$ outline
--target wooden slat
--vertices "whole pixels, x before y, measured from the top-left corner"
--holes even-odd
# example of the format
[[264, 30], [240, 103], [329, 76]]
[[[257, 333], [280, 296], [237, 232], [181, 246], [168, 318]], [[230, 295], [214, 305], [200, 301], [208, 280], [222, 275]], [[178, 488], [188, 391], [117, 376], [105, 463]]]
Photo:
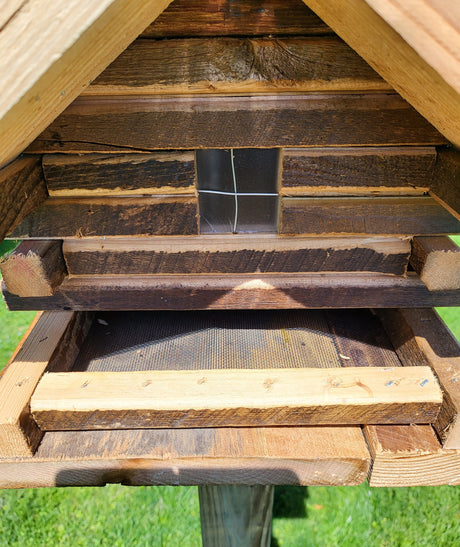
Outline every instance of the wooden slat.
[[369, 478], [369, 486], [383, 487], [451, 485], [460, 485], [460, 479], [459, 469], [460, 463], [460, 451], [443, 449], [430, 425], [369, 426], [364, 426], [364, 431], [372, 457], [373, 463]]
[[161, 41], [137, 40], [124, 52], [84, 91], [84, 95], [101, 95], [106, 97], [116, 95], [136, 95], [211, 93], [245, 94], [252, 93], [359, 91], [392, 91], [391, 87], [351, 49], [338, 38], [333, 36], [308, 38], [234, 38], [188, 39]]
[[4, 238], [7, 233], [27, 215], [29, 214], [46, 199], [47, 194], [39, 159], [34, 157], [24, 157], [17, 160], [0, 170], [0, 242]]
[[329, 369], [306, 368], [294, 369], [180, 371], [92, 372], [54, 373], [45, 374], [39, 383], [30, 401], [31, 413], [41, 430], [122, 429], [141, 428], [266, 426], [295, 425], [345, 425], [399, 423], [430, 423], [436, 419], [442, 400], [440, 388], [430, 366], [402, 369], [357, 367]]
[[29, 400], [45, 369], [53, 363], [56, 355], [62, 351], [61, 344], [65, 347], [66, 357], [64, 361], [74, 359], [78, 352], [78, 348], [75, 341], [84, 336], [89, 326], [86, 314], [74, 314], [70, 312], [48, 312], [39, 316], [18, 350], [0, 375], [0, 458], [17, 457], [24, 457], [32, 454], [38, 445], [43, 434], [30, 417], [29, 408]]
[[170, 151], [160, 153], [107, 155], [91, 154], [80, 156], [47, 155], [43, 157], [43, 170], [49, 194], [53, 196], [93, 196], [108, 195], [113, 196], [128, 195], [189, 194], [194, 193], [196, 180], [194, 152], [175, 153]]
[[285, 239], [269, 235], [258, 234], [256, 238], [252, 236], [208, 236], [153, 240], [66, 240], [62, 246], [69, 273], [73, 275], [99, 275], [219, 273], [320, 272], [369, 271], [401, 275], [406, 272], [410, 250], [410, 242], [406, 239], [383, 238], [377, 239], [365, 238], [301, 238]]
[[460, 232], [460, 222], [435, 200], [430, 197], [420, 196], [413, 197], [385, 197], [317, 198], [283, 198], [281, 203], [280, 218], [280, 233], [286, 235], [319, 235], [323, 234], [364, 235], [440, 235]]
[[0, 50], [2, 54], [0, 61], [0, 166], [8, 162], [20, 153], [81, 91], [93, 79], [131, 43], [149, 21], [153, 21], [168, 4], [170, 0], [102, 0], [95, 9], [93, 0], [70, 0], [64, 3], [58, 2], [28, 0], [17, 4], [17, 9], [4, 25], [0, 37]]
[[141, 151], [160, 149], [234, 148], [243, 147], [265, 148], [287, 146], [294, 147], [303, 146], [418, 145], [443, 144], [446, 140], [402, 99], [394, 94], [294, 95], [281, 95], [246, 97], [160, 97], [107, 100], [95, 97], [86, 97], [77, 100], [37, 138], [28, 150], [32, 152], [119, 152], [127, 149]]
[[460, 248], [448, 237], [417, 237], [413, 239], [410, 263], [421, 279], [427, 286], [431, 290], [455, 289], [460, 288]]
[[298, 195], [415, 195], [427, 193], [432, 179], [436, 153], [434, 148], [403, 147], [377, 148], [357, 148], [317, 149], [284, 149], [281, 185], [280, 191], [281, 195], [293, 196]]
[[[394, 29], [372, 9], [366, 0], [350, 0], [346, 2], [339, 0], [305, 0], [303, 1], [361, 56], [390, 84], [453, 143], [460, 147], [460, 116], [451, 114], [460, 112], [460, 93], [452, 87], [449, 81], [438, 73], [439, 63], [430, 58], [428, 62]], [[417, 27], [429, 28], [432, 21], [423, 19], [418, 22]], [[458, 28], [453, 44], [458, 43]], [[455, 47], [446, 36], [449, 47]], [[412, 8], [408, 6], [406, 12], [412, 12]], [[430, 51], [430, 45], [426, 44], [426, 51]], [[421, 2], [410, 2], [414, 6]], [[450, 71], [452, 66], [446, 61]]]
[[171, 484], [175, 485], [218, 484], [270, 484], [345, 485], [359, 484], [365, 480], [370, 462], [368, 451], [360, 427], [295, 428], [234, 428], [212, 429], [90, 431], [46, 433], [34, 457], [0, 461], [0, 487], [7, 488], [58, 486], [96, 486], [113, 482], [131, 485]]
[[182, 36], [265, 35], [327, 34], [331, 32], [324, 22], [320, 19], [299, 0], [259, 0], [256, 6], [251, 0], [240, 0], [236, 3], [228, 0], [175, 0], [151, 25], [144, 30], [141, 37], [158, 38]]
[[12, 238], [70, 238], [118, 236], [179, 235], [196, 234], [198, 230], [197, 211], [198, 207], [197, 198], [188, 196], [168, 196], [164, 197], [124, 198], [83, 198], [79, 199], [65, 198], [51, 198], [22, 221], [8, 237]]
[[433, 194], [448, 206], [453, 213], [460, 219], [460, 151], [453, 149], [441, 149], [438, 151], [433, 180], [431, 189]]
[[407, 365], [428, 364], [433, 368], [441, 384], [444, 393], [443, 406], [434, 426], [445, 448], [460, 448], [460, 346], [433, 310], [426, 309], [410, 310], [379, 310], [378, 313], [402, 361]]
[[2, 288], [5, 301], [10, 310], [60, 309], [129, 310], [169, 309], [180, 310], [207, 309], [277, 309], [389, 307], [415, 307], [460, 306], [460, 291], [429, 291], [416, 275], [409, 275], [405, 278], [385, 275], [356, 273], [344, 274], [237, 274], [229, 276], [213, 275], [161, 276], [76, 276], [65, 279], [52, 297], [20, 298], [8, 293], [3, 284]]
[[19, 296], [49, 296], [53, 294], [55, 289], [62, 281], [67, 273], [62, 252], [62, 241], [24, 241], [10, 254], [0, 261], [0, 270], [8, 291]]

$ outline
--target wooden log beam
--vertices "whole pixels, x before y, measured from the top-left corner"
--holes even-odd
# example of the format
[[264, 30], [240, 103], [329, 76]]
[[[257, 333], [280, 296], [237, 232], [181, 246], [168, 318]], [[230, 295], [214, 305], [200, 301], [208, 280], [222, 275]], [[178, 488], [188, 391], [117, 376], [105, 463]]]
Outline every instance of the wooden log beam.
[[25, 217], [29, 214], [47, 198], [47, 193], [41, 166], [40, 158], [34, 157], [22, 157], [0, 170], [0, 241]]
[[440, 388], [429, 366], [399, 369], [351, 367], [331, 369], [299, 368], [294, 369], [177, 371], [94, 372], [51, 373], [45, 374], [36, 388], [30, 402], [31, 413], [41, 430], [130, 429], [140, 428], [272, 426], [385, 424], [390, 423], [430, 423], [436, 419], [442, 400]]
[[[446, 77], [440, 67], [440, 59], [437, 48], [433, 57], [424, 59], [404, 38], [398, 32], [401, 28], [405, 28], [404, 37], [409, 30], [405, 23], [394, 28], [381, 17], [371, 6], [376, 6], [380, 0], [350, 0], [345, 3], [341, 0], [334, 0], [326, 2], [322, 0], [304, 0], [304, 2], [362, 57], [389, 83], [443, 134], [448, 140], [460, 147], [460, 116], [451, 114], [460, 112], [460, 93], [453, 87], [451, 77]], [[447, 36], [442, 37], [444, 25], [438, 26], [439, 17], [436, 22], [431, 17], [427, 19], [423, 18], [414, 23], [418, 36], [426, 36], [425, 29], [432, 27], [435, 33], [428, 33], [437, 40], [441, 40], [450, 52], [446, 58], [452, 59], [452, 53], [459, 42], [458, 25], [455, 18], [450, 13], [442, 19], [452, 25], [455, 39], [452, 44]], [[404, 10], [412, 20], [413, 6], [421, 3], [411, 2]], [[454, 74], [458, 65], [458, 56], [455, 52]], [[432, 39], [423, 48], [429, 52]], [[442, 12], [438, 2], [434, 12]], [[446, 61], [450, 73], [453, 67]], [[402, 9], [402, 1], [396, 4]]]
[[351, 195], [421, 195], [428, 192], [433, 175], [436, 152], [432, 147], [380, 147], [364, 148], [354, 147], [350, 148], [283, 149], [283, 153], [280, 195], [287, 196], [307, 195], [312, 196]]
[[46, 432], [34, 456], [0, 460], [0, 487], [15, 488], [57, 486], [102, 486], [108, 483], [121, 483], [127, 485], [157, 485], [238, 484], [353, 485], [362, 483], [366, 478], [370, 463], [369, 453], [360, 427], [253, 428], [91, 431], [71, 432]]
[[460, 248], [450, 239], [446, 237], [415, 237], [412, 242], [412, 249], [410, 263], [421, 279], [427, 286], [431, 290], [455, 289], [460, 288]]
[[251, 0], [240, 0], [236, 3], [226, 0], [175, 0], [160, 15], [155, 21], [142, 32], [141, 36], [149, 38], [162, 38], [199, 36], [248, 35], [252, 36], [283, 35], [319, 35], [331, 33], [329, 27], [299, 0], [259, 0], [256, 6]]
[[393, 343], [398, 354], [403, 363], [408, 366], [423, 364], [427, 364], [432, 367], [440, 382], [444, 394], [443, 405], [440, 413], [433, 425], [443, 444], [444, 448], [460, 449], [460, 349], [459, 345], [433, 310], [426, 309], [404, 310], [379, 310], [378, 314]]
[[416, 196], [414, 197], [363, 197], [331, 198], [283, 198], [281, 202], [280, 215], [280, 233], [284, 235], [319, 235], [323, 234], [334, 235], [383, 235], [440, 235], [460, 232], [460, 222], [435, 200], [426, 196]]
[[194, 152], [176, 153], [172, 152], [162, 152], [147, 154], [125, 154], [113, 155], [89, 154], [81, 156], [45, 155], [42, 160], [44, 176], [48, 190], [50, 196], [62, 197], [77, 196], [95, 197], [104, 195], [117, 196], [180, 194], [194, 194], [196, 184], [195, 161]]
[[185, 94], [220, 93], [233, 94], [299, 92], [344, 92], [394, 91], [391, 87], [351, 49], [336, 36], [305, 38], [252, 38], [172, 39], [167, 41], [137, 40], [126, 50], [84, 91], [84, 95], [116, 96], [169, 94], [180, 95]]
[[63, 245], [63, 252], [70, 275], [141, 275], [158, 274], [267, 273], [370, 271], [403, 276], [406, 272], [410, 250], [410, 240], [393, 238], [296, 238], [288, 239], [259, 233], [256, 238], [252, 236], [208, 236], [160, 239], [156, 240], [131, 239], [101, 240], [66, 240]]
[[218, 97], [196, 96], [177, 98], [166, 97], [134, 98], [111, 100], [95, 97], [79, 98], [35, 140], [28, 150], [35, 153], [57, 152], [62, 153], [148, 151], [157, 149], [248, 148], [349, 146], [422, 145], [445, 144], [446, 140], [421, 116], [396, 94], [374, 94], [295, 95], [285, 94], [279, 95], [244, 97]]
[[66, 278], [52, 297], [37, 297], [19, 298], [7, 292], [3, 284], [2, 288], [5, 301], [10, 310], [33, 310], [40, 309], [63, 310], [69, 309], [80, 310], [148, 310], [245, 309], [258, 309], [355, 308], [460, 306], [460, 291], [429, 291], [416, 275], [410, 274], [406, 278], [376, 274], [355, 273], [345, 274], [327, 274], [235, 274], [227, 277], [217, 274], [202, 275], [104, 276], [77, 276]]
[[149, 22], [155, 19], [170, 2], [169, 0], [100, 0], [96, 10], [91, 0], [70, 0], [66, 2], [47, 2], [46, 7], [39, 0], [14, 0], [10, 18], [6, 18], [0, 36], [0, 50], [2, 54], [0, 61], [0, 166], [14, 159], [96, 76], [130, 44]]

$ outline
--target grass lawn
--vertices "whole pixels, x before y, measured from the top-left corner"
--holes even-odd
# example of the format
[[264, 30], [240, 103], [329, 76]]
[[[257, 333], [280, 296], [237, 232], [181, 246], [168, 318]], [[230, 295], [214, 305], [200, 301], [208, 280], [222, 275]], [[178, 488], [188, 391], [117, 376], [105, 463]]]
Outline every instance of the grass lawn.
[[[32, 490], [0, 491], [0, 546], [34, 547], [49, 546], [178, 546], [183, 547], [200, 545], [199, 507], [196, 487], [125, 487], [117, 485], [109, 485], [103, 488], [77, 488]], [[371, 489], [365, 484], [356, 487], [280, 487], [276, 489], [275, 497], [272, 545], [282, 547], [331, 546], [352, 546], [379, 547], [408, 546], [451, 547], [460, 543], [460, 487], [428, 487]], [[0, 307], [0, 367], [6, 362], [35, 314], [27, 312], [7, 312], [2, 301]], [[440, 310], [442, 317], [460, 340], [460, 308]]]

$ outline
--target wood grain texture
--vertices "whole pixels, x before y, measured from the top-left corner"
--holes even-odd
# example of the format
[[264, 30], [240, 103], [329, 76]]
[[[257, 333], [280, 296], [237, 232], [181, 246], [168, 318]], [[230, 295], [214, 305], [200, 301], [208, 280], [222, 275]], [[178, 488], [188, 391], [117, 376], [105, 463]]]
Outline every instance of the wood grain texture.
[[45, 200], [47, 196], [46, 185], [45, 185], [39, 158], [33, 157], [22, 157], [0, 170], [0, 241], [26, 216], [29, 214]]
[[[61, 343], [65, 342], [67, 333], [74, 333], [80, 330], [81, 322], [86, 314], [74, 314], [70, 312], [48, 312], [41, 315], [37, 318], [27, 336], [0, 376], [0, 458], [28, 456], [32, 454], [41, 440], [42, 433], [30, 416], [29, 407], [29, 400], [40, 378], [52, 360]], [[69, 359], [72, 355], [72, 343], [68, 349]], [[77, 353], [73, 353], [74, 359]]]
[[93, 196], [108, 195], [112, 196], [127, 195], [190, 194], [195, 191], [196, 178], [195, 171], [195, 161], [193, 152], [176, 153], [172, 152], [163, 152], [148, 154], [131, 154], [109, 155], [91, 154], [80, 156], [44, 155], [42, 162], [44, 174], [48, 191], [50, 196]]
[[447, 149], [443, 148], [438, 150], [437, 158], [431, 191], [451, 209], [456, 216], [460, 219], [460, 151], [453, 149]]
[[459, 467], [460, 463], [460, 451], [443, 449], [430, 425], [416, 425], [374, 426], [370, 425], [363, 428], [373, 460], [372, 468], [370, 472], [369, 481], [370, 486], [379, 487], [419, 486], [454, 485], [460, 485]]
[[317, 149], [284, 149], [280, 194], [285, 196], [306, 195], [419, 195], [428, 192], [432, 180], [436, 153], [434, 148], [405, 147], [397, 148], [357, 148]]
[[200, 517], [202, 540], [204, 546], [218, 545], [222, 547], [232, 547], [236, 545], [243, 547], [270, 547], [274, 493], [274, 487], [265, 485], [252, 486], [230, 485], [206, 486], [199, 486]]
[[361, 308], [460, 306], [460, 291], [429, 291], [416, 275], [409, 274], [406, 278], [376, 274], [351, 273], [343, 274], [274, 274], [236, 274], [229, 276], [218, 275], [156, 276], [76, 276], [65, 279], [52, 297], [28, 298], [19, 298], [7, 292], [3, 284], [2, 288], [5, 301], [10, 310], [63, 309], [88, 310], [164, 310], [231, 309], [252, 309]]
[[67, 273], [62, 251], [62, 241], [24, 241], [11, 253], [0, 261], [0, 269], [4, 282], [10, 292], [19, 296], [50, 296], [65, 277]]
[[404, 239], [384, 238], [379, 239], [347, 238], [300, 238], [286, 239], [258, 234], [257, 236], [210, 236], [178, 238], [164, 240], [66, 240], [62, 246], [69, 273], [73, 275], [139, 275], [160, 274], [219, 273], [318, 272], [371, 271], [399, 275], [405, 275], [410, 251], [410, 242]]
[[278, 34], [285, 35], [317, 35], [326, 34], [331, 32], [327, 25], [310, 10], [305, 5], [301, 0], [261, 0], [256, 5], [250, 0], [241, 0], [234, 2], [227, 0], [195, 0], [191, 3], [187, 0], [175, 0], [160, 15], [157, 19], [142, 32], [141, 36], [151, 38], [159, 38], [183, 36], [261, 35], [262, 36]]
[[116, 198], [83, 198], [79, 199], [63, 198], [50, 198], [18, 225], [8, 237], [12, 238], [70, 238], [118, 236], [181, 235], [194, 234], [198, 233], [197, 211], [198, 205], [196, 197], [184, 196], [166, 196], [168, 197]]
[[443, 392], [443, 405], [437, 419], [433, 424], [445, 448], [460, 449], [460, 348], [457, 342], [434, 311], [429, 309], [405, 310], [379, 310], [378, 313], [403, 363], [410, 366], [424, 363], [432, 367], [440, 382]]
[[460, 249], [450, 238], [439, 236], [441, 237], [417, 237], [413, 239], [410, 263], [421, 279], [427, 286], [431, 290], [455, 289], [460, 287]]
[[[407, 100], [448, 139], [456, 145], [460, 146], [460, 116], [451, 114], [460, 112], [460, 94], [445, 77], [437, 72], [438, 64], [429, 59], [428, 63], [398, 32], [372, 9], [366, 0], [350, 0], [345, 3], [340, 0], [325, 1], [319, 0], [304, 0], [304, 2], [381, 75], [403, 97]], [[427, 21], [418, 22], [426, 28], [432, 23]], [[457, 35], [453, 44], [458, 42]], [[408, 5], [407, 10], [412, 11]]]
[[58, 486], [90, 486], [120, 483], [128, 485], [266, 484], [341, 485], [361, 484], [365, 479], [370, 465], [369, 454], [360, 427], [328, 428], [233, 428], [211, 429], [95, 431], [46, 433], [35, 455], [27, 458], [0, 460], [0, 487], [7, 488]]
[[364, 235], [440, 235], [460, 232], [460, 222], [435, 200], [430, 197], [417, 196], [413, 197], [384, 197], [316, 198], [283, 198], [281, 202], [280, 217], [280, 233], [284, 235], [319, 235], [323, 234]]
[[84, 95], [101, 95], [106, 97], [116, 95], [136, 95], [211, 93], [226, 93], [230, 94], [255, 93], [357, 91], [392, 91], [391, 87], [351, 49], [338, 38], [333, 37], [287, 38], [226, 38], [153, 40], [137, 40], [126, 50], [84, 91]]
[[146, 151], [158, 149], [242, 148], [299, 147], [307, 146], [414, 145], [444, 144], [445, 140], [429, 123], [396, 94], [283, 95], [237, 97], [209, 97], [205, 96], [133, 98], [111, 100], [95, 97], [79, 98], [37, 138], [28, 150], [35, 153], [62, 152], [95, 152]]
[[70, 0], [66, 3], [36, 0], [28, 0], [18, 4], [13, 17], [9, 17], [4, 24], [0, 36], [0, 50], [2, 54], [0, 61], [0, 166], [10, 161], [20, 153], [82, 90], [93, 79], [131, 43], [148, 22], [152, 21], [169, 4], [169, 0], [102, 0], [95, 9], [92, 0]]

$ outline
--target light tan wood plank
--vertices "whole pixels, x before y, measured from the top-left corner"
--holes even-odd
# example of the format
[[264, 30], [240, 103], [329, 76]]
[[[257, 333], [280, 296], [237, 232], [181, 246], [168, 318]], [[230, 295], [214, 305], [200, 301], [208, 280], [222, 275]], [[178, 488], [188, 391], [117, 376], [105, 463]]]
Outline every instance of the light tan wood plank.
[[206, 427], [272, 425], [348, 425], [368, 423], [429, 423], [436, 418], [442, 399], [437, 381], [429, 367], [412, 367], [400, 369], [350, 367], [346, 369], [280, 369], [254, 370], [164, 371], [50, 373], [44, 375], [31, 398], [31, 411], [41, 430], [63, 430], [165, 427]]
[[115, 59], [142, 30], [163, 11], [170, 2], [166, 0], [101, 0], [96, 8], [92, 0], [70, 0], [63, 2], [29, 0], [21, 4], [4, 24], [0, 34], [0, 75], [0, 165], [10, 161], [26, 147], [109, 63]]
[[460, 485], [460, 451], [443, 449], [430, 425], [415, 425], [375, 426], [369, 425], [364, 427], [364, 431], [369, 447], [373, 461], [369, 479], [370, 486], [383, 487], [417, 486]]
[[[365, 0], [350, 0], [346, 2], [339, 0], [305, 0], [303, 1], [361, 56], [388, 82], [445, 136], [453, 143], [460, 147], [460, 93], [442, 76], [437, 71], [439, 65], [430, 58], [428, 62], [422, 58], [400, 34], [371, 8]], [[453, 45], [458, 42], [457, 37]]]
[[417, 237], [413, 239], [410, 263], [421, 279], [430, 290], [456, 289], [460, 287], [460, 249], [452, 240], [447, 237]]

